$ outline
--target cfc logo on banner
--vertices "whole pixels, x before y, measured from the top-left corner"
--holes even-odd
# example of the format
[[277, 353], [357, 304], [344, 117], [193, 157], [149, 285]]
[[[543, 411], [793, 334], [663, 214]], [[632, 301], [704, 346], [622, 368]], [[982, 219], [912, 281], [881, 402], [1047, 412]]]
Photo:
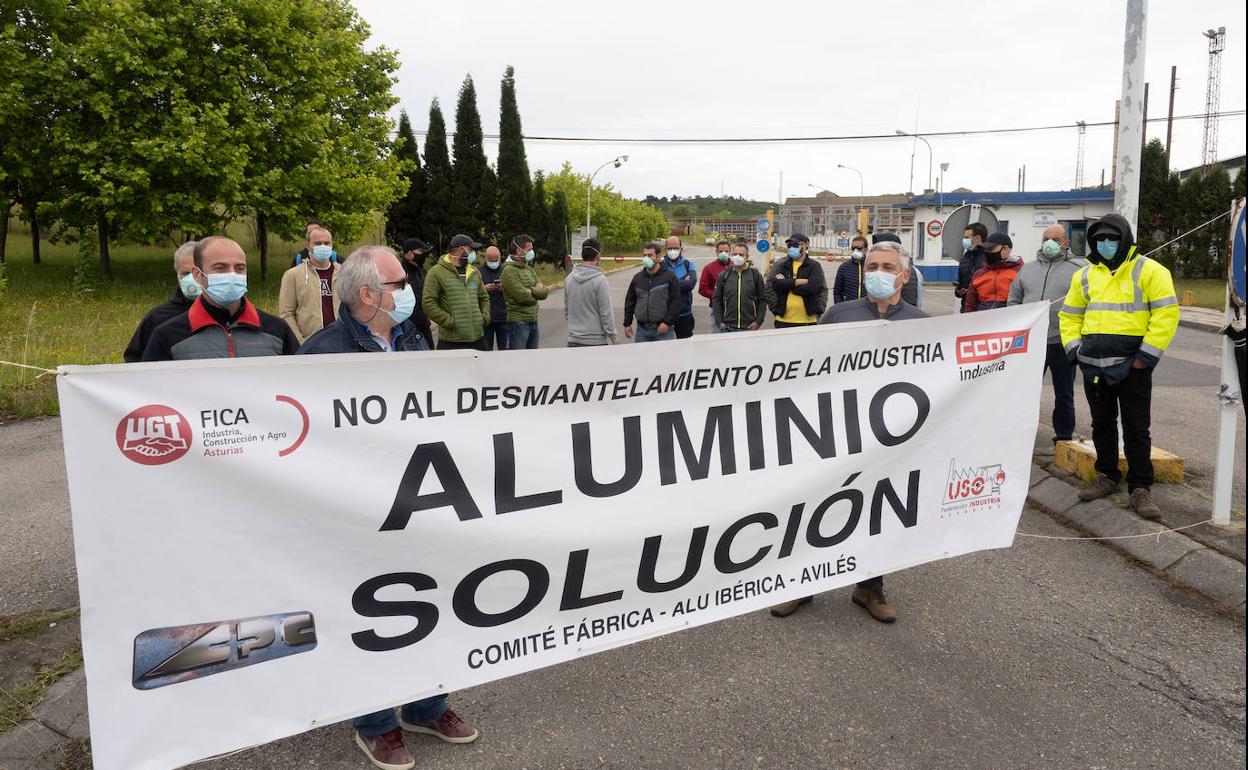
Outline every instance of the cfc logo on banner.
[[956, 355], [958, 364], [976, 363], [1000, 359], [1006, 355], [1027, 352], [1029, 330], [1016, 330], [958, 337], [956, 343]]
[[143, 465], [160, 465], [175, 461], [188, 452], [192, 441], [191, 427], [187, 419], [176, 410], [164, 405], [150, 404], [134, 410], [121, 420], [116, 430], [116, 442], [121, 453], [130, 460]]
[[942, 516], [985, 509], [994, 509], [1000, 506], [1002, 488], [1006, 480], [1006, 474], [1000, 464], [973, 466], [959, 466], [955, 460], [951, 460], [949, 473], [942, 501]]

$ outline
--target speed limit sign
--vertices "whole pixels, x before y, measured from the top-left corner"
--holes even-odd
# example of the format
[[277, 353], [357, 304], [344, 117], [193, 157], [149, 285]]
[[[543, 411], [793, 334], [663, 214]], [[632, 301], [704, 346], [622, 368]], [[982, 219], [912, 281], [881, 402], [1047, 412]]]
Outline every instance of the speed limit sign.
[[943, 229], [942, 223], [938, 220], [932, 220], [927, 224], [926, 229], [928, 235], [934, 238], [939, 237]]

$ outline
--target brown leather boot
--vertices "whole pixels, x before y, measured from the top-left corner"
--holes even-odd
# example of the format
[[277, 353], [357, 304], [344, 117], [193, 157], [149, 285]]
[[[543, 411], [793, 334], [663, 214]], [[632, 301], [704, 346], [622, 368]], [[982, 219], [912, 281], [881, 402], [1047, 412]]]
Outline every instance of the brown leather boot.
[[1104, 475], [1098, 474], [1089, 487], [1079, 491], [1078, 495], [1081, 500], [1088, 501], [1096, 500], [1118, 492], [1120, 488], [1119, 482], [1114, 482]]
[[1151, 489], [1146, 487], [1140, 487], [1131, 492], [1129, 498], [1129, 502], [1132, 508], [1143, 518], [1151, 520], [1156, 520], [1160, 518], [1161, 512], [1160, 508], [1156, 504], [1151, 494]]
[[797, 611], [800, 607], [813, 601], [813, 596], [808, 596], [780, 604], [770, 607], [770, 613], [776, 617], [788, 617]]
[[896, 619], [896, 612], [888, 603], [882, 588], [872, 588], [856, 587], [851, 596], [853, 603], [863, 608], [876, 620], [883, 623], [893, 623]]

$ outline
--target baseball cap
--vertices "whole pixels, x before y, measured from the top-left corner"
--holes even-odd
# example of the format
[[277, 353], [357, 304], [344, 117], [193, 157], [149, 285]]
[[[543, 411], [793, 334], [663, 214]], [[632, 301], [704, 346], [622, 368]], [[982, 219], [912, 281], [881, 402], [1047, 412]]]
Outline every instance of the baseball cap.
[[893, 242], [901, 245], [901, 239], [896, 233], [890, 232], [881, 232], [873, 235], [872, 243], [874, 244], [882, 242]]
[[449, 248], [452, 249], [468, 246], [474, 249], [482, 247], [482, 244], [477, 242], [471, 237], [465, 234], [457, 234], [450, 240]]
[[991, 246], [1003, 246], [1013, 248], [1013, 243], [1011, 238], [1005, 233], [998, 232], [990, 234], [983, 244], [985, 249]]
[[431, 247], [420, 239], [415, 237], [405, 239], [402, 244], [402, 253], [417, 251], [425, 253], [431, 250]]
[[785, 245], [794, 245], [802, 243], [805, 243], [809, 244], [810, 240], [805, 234], [799, 233], [792, 233], [785, 241]]

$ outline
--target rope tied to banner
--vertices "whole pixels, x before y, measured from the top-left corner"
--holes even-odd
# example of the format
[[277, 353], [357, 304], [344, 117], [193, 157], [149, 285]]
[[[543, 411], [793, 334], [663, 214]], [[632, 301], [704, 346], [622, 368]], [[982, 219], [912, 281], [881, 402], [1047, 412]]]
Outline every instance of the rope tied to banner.
[[8, 361], [0, 360], [0, 365], [4, 365], [37, 371], [41, 373], [34, 378], [38, 379], [49, 374], [56, 374], [58, 370]]
[[1214, 522], [1211, 518], [1196, 523], [1175, 528], [1162, 530], [1155, 533], [1145, 533], [1130, 535], [1098, 537], [1076, 536], [1054, 536], [1016, 531], [1017, 536], [1051, 540], [1084, 541], [1108, 541], [1152, 537], [1160, 541], [1160, 537], [1165, 534], [1178, 532]]

